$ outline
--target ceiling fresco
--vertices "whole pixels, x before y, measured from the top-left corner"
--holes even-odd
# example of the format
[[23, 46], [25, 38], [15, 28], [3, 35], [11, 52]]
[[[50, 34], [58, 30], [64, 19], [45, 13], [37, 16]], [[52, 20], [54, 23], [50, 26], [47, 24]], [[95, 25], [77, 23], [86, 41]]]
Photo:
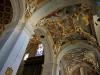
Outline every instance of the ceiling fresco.
[[63, 8], [64, 9], [58, 10], [55, 12], [54, 12], [41, 20], [40, 21], [37, 25], [37, 27], [43, 27], [48, 30], [48, 33], [52, 36], [54, 43], [54, 50], [59, 50], [54, 53], [58, 53], [60, 49], [60, 47], [66, 43], [71, 42], [74, 40], [85, 40], [90, 44], [94, 46], [97, 46], [97, 42], [96, 41], [95, 36], [92, 35], [92, 32], [91, 27], [93, 24], [92, 9], [89, 5], [85, 4], [78, 4], [71, 6]]

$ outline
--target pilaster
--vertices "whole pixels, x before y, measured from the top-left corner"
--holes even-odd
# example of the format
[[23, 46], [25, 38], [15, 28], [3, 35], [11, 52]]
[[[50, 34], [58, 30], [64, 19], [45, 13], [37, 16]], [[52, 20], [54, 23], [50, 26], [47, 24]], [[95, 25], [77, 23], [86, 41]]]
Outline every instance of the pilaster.
[[8, 67], [10, 67], [12, 70], [12, 75], [16, 75], [16, 73], [21, 62], [24, 54], [25, 54], [27, 45], [28, 45], [30, 39], [32, 34], [30, 32], [25, 25], [25, 23], [20, 23], [22, 22], [18, 23], [18, 24], [11, 35], [6, 42], [0, 52], [0, 65], [1, 63], [0, 68], [1, 70], [0, 75], [5, 75], [5, 73]]

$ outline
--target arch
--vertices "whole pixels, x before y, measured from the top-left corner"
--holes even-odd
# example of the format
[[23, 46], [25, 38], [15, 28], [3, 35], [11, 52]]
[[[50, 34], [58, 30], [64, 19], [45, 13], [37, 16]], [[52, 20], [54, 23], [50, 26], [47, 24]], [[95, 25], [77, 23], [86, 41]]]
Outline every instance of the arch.
[[57, 65], [59, 63], [61, 59], [68, 51], [78, 48], [85, 48], [89, 50], [97, 51], [97, 49], [92, 46], [88, 44], [87, 43], [87, 42], [80, 40], [82, 41], [74, 41], [74, 43], [70, 44], [64, 44], [66, 45], [62, 46], [61, 51], [58, 55], [57, 58]]
[[[69, 52], [70, 50], [78, 49], [78, 48], [85, 48], [85, 49], [90, 50], [96, 52], [96, 54], [98, 54], [97, 52], [97, 49], [87, 43], [86, 41], [82, 40], [81, 41], [78, 41], [78, 40], [73, 41], [73, 43], [70, 43], [68, 44], [68, 43], [62, 46], [61, 51], [59, 53], [57, 57], [56, 63], [59, 65], [60, 61], [66, 53]], [[58, 73], [58, 68], [59, 66], [56, 67], [56, 73]], [[97, 60], [98, 60], [98, 57], [97, 57]], [[100, 53], [99, 53], [100, 54]], [[98, 55], [97, 55], [98, 56]]]
[[[45, 28], [41, 27], [42, 28], [38, 28], [35, 30], [35, 34], [36, 33], [40, 35], [41, 39], [41, 41], [44, 46], [44, 62], [42, 75], [48, 75], [46, 74], [51, 75], [55, 75], [54, 72], [55, 71], [54, 68], [55, 68], [54, 65], [56, 65], [55, 62], [55, 58], [53, 54], [54, 54], [53, 51], [53, 40], [51, 36], [49, 36], [48, 32]], [[42, 36], [44, 36], [44, 38], [41, 37]]]
[[[53, 61], [53, 45], [52, 45], [53, 44], [53, 41], [51, 37], [47, 35], [47, 31], [45, 29], [42, 28], [39, 28], [35, 30], [35, 33], [39, 34], [41, 38], [41, 39], [40, 39], [44, 46], [44, 55], [45, 55], [45, 60], [48, 60], [49, 59], [49, 61]], [[44, 38], [41, 37], [44, 36]], [[47, 59], [47, 58], [49, 58]]]

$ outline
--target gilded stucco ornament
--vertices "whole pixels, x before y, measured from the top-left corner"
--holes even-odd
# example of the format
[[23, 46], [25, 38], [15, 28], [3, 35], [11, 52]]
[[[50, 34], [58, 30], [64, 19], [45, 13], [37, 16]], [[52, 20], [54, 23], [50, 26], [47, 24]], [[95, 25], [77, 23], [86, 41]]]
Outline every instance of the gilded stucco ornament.
[[40, 36], [36, 34], [34, 35], [33, 36], [30, 41], [27, 48], [27, 52], [31, 54], [34, 50], [34, 53], [38, 48], [39, 43], [40, 45]]
[[97, 44], [97, 42], [95, 38], [89, 33], [83, 30], [81, 27], [77, 26], [76, 26], [75, 30], [76, 28], [76, 33], [77, 31], [80, 35], [81, 36], [87, 40], [89, 44], [94, 45], [96, 46]]
[[25, 12], [25, 18], [26, 20], [30, 18], [35, 11], [43, 5], [41, 4], [45, 2], [45, 0], [25, 0], [25, 4], [26, 2], [25, 7], [26, 5]]
[[36, 0], [25, 0], [26, 5], [25, 12], [25, 17], [26, 21], [30, 16], [31, 18], [32, 14], [36, 9], [37, 4]]

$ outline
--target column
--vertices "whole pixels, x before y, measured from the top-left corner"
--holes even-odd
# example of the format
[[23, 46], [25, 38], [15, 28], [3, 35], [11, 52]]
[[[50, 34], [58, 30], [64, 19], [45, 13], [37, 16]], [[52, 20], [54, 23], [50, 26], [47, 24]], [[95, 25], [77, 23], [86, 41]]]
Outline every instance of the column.
[[1, 70], [5, 62], [11, 51], [19, 36], [23, 28], [24, 24], [19, 23], [13, 31], [9, 38], [8, 39], [0, 50], [0, 70]]
[[[18, 68], [22, 60], [24, 54], [26, 50], [26, 48], [29, 42], [31, 35], [31, 33], [30, 35], [26, 27], [22, 25], [18, 25], [15, 29], [14, 31], [10, 37], [7, 41], [5, 45], [1, 51], [2, 54], [0, 54], [0, 64], [2, 64], [2, 66], [0, 66], [1, 69], [0, 74], [1, 75], [5, 75], [5, 73], [7, 70], [7, 68], [11, 68], [12, 70], [12, 75], [16, 75]], [[21, 29], [18, 29], [19, 28]], [[2, 61], [3, 60], [5, 61]]]

